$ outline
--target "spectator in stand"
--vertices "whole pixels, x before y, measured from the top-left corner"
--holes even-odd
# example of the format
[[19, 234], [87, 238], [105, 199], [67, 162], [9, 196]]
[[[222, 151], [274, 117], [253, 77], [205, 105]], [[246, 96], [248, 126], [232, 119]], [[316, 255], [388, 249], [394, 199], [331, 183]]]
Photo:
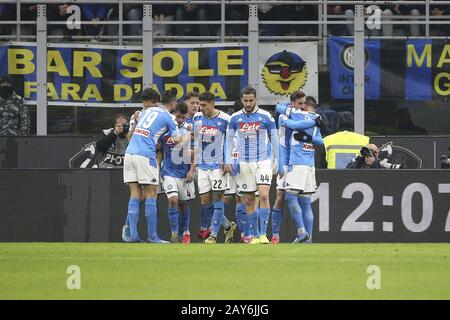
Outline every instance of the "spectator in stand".
[[[374, 14], [375, 10], [381, 10], [381, 16], [382, 20], [390, 19], [389, 17], [393, 15], [393, 11], [394, 5], [372, 5], [368, 6], [365, 6], [365, 15], [369, 15]], [[378, 36], [382, 35], [385, 36], [392, 35], [392, 25], [385, 24], [381, 23], [380, 29], [371, 29], [367, 28], [367, 23], [366, 26], [367, 29], [366, 34], [372, 36]], [[348, 18], [348, 20], [353, 20], [354, 16], [354, 8], [348, 8], [345, 10], [345, 14]], [[354, 33], [354, 24], [347, 24], [347, 30], [348, 34], [353, 35]]]
[[[277, 7], [278, 14], [281, 18], [284, 14], [290, 21], [318, 21], [318, 6], [314, 5], [308, 5], [298, 4], [300, 5], [281, 6], [281, 5]], [[280, 25], [280, 27], [285, 27], [285, 30], [283, 30], [282, 34], [291, 35], [300, 35], [304, 36], [309, 35], [318, 35], [318, 25], [307, 24], [301, 25]], [[279, 12], [282, 10], [284, 12]]]
[[175, 17], [177, 21], [205, 21], [205, 24], [188, 24], [190, 23], [176, 25], [176, 34], [184, 36], [210, 36], [210, 31], [208, 26], [206, 23], [208, 17], [206, 5], [202, 5], [194, 4], [191, 2], [187, 4], [179, 5], [176, 9]]
[[[123, 7], [123, 17], [122, 17], [124, 21], [142, 21], [143, 13], [142, 9], [142, 5], [132, 4], [124, 4]], [[142, 24], [123, 24], [123, 35], [139, 36], [143, 35], [142, 34]], [[109, 10], [107, 17], [107, 21], [118, 21], [119, 15], [119, 11], [117, 7], [114, 7]], [[107, 25], [108, 35], [118, 35], [118, 25]]]
[[[351, 30], [349, 29], [353, 28], [353, 24], [349, 25], [339, 24], [328, 24], [328, 33], [333, 36], [342, 36], [351, 34], [351, 33], [345, 31]], [[347, 15], [347, 11], [348, 10], [350, 10], [354, 7], [350, 5], [328, 5], [327, 10], [327, 15], [338, 15], [343, 16]], [[342, 21], [342, 18], [329, 18], [329, 21], [335, 21], [333, 20]], [[353, 15], [353, 11], [349, 11], [348, 13], [349, 15]]]
[[[82, 18], [83, 21], [105, 21], [107, 17], [108, 12], [111, 7], [107, 5], [91, 4], [81, 4]], [[105, 34], [105, 25], [99, 24], [94, 24], [90, 25], [86, 24], [83, 27], [84, 34], [90, 36], [101, 36]], [[96, 39], [92, 39], [91, 41], [96, 41]]]
[[[69, 15], [67, 12], [67, 8], [69, 7], [69, 3], [64, 3], [60, 4], [47, 4], [46, 9], [47, 21], [66, 21]], [[37, 18], [37, 4], [21, 4], [21, 20], [26, 21], [35, 21]], [[55, 25], [47, 24], [48, 31], [48, 35], [55, 36], [72, 35], [78, 31], [76, 29], [70, 30], [64, 25]], [[22, 34], [27, 35], [36, 35], [36, 27], [33, 23], [33, 25], [22, 25], [21, 28]], [[8, 11], [8, 17], [15, 16], [15, 8], [13, 8]]]
[[[394, 15], [405, 16], [419, 16], [423, 14], [423, 9], [424, 9], [421, 5], [403, 4], [392, 5], [392, 11]], [[409, 36], [420, 36], [420, 24], [410, 24], [409, 28], [410, 30]], [[394, 25], [386, 25], [386, 35], [393, 35], [394, 33]], [[399, 31], [400, 35], [406, 35], [404, 28], [402, 28], [402, 25], [396, 25], [395, 29]], [[417, 21], [417, 18], [411, 18], [410, 21]]]
[[[153, 5], [153, 18], [154, 22], [163, 21], [174, 21], [175, 17], [175, 10], [174, 6], [170, 5]], [[167, 24], [154, 24], [153, 29], [154, 36], [168, 36], [172, 34], [173, 25]]]
[[[434, 17], [438, 17], [450, 15], [450, 5], [436, 4], [438, 5], [434, 5], [430, 6], [430, 15]], [[430, 25], [430, 29], [431, 35], [440, 36], [448, 36], [449, 34], [450, 25], [446, 24], [439, 25], [433, 24], [435, 25]], [[436, 21], [436, 19], [429, 19], [432, 21]], [[438, 1], [443, 1], [441, 0], [435, 0]]]
[[[249, 6], [244, 5], [228, 5], [226, 8], [226, 18], [231, 21], [248, 21]], [[234, 36], [247, 36], [248, 32], [247, 22], [243, 25], [235, 24], [227, 25], [226, 28], [227, 34]]]
[[[14, 20], [16, 19], [11, 19], [11, 17], [15, 17], [15, 6], [10, 4], [4, 4], [0, 3], [0, 21]], [[12, 26], [10, 25], [0, 25], [0, 35], [12, 35]]]
[[[258, 4], [258, 17], [260, 21], [275, 21], [279, 19], [279, 15], [276, 9], [278, 5], [268, 4]], [[260, 27], [260, 36], [271, 36], [280, 35], [278, 25], [264, 24], [260, 24], [259, 29]], [[269, 2], [273, 0], [265, 0]]]

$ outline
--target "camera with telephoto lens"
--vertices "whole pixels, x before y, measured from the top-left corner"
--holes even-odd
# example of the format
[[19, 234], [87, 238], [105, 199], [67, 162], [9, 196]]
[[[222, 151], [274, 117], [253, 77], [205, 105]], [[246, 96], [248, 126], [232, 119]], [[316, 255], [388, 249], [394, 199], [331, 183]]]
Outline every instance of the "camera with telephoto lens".
[[[443, 154], [442, 156], [441, 154], [440, 161], [441, 165], [441, 169], [450, 169], [450, 155]], [[450, 146], [448, 149], [450, 153]]]
[[129, 131], [130, 127], [131, 126], [127, 123], [125, 123], [121, 126], [123, 127], [123, 131], [120, 135], [121, 138], [125, 138]]
[[368, 148], [364, 146], [364, 147], [361, 148], [360, 153], [363, 158], [369, 157], [373, 157], [373, 155], [372, 151]]

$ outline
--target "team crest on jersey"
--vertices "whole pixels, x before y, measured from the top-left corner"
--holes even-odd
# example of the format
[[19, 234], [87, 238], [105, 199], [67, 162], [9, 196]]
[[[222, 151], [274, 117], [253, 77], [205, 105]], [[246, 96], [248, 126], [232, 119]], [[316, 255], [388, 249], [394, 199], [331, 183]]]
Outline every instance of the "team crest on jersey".
[[296, 91], [305, 87], [308, 74], [306, 62], [301, 57], [295, 53], [284, 50], [273, 55], [267, 60], [262, 70], [262, 74], [263, 82], [268, 91], [279, 96], [288, 96]]
[[134, 132], [134, 134], [140, 135], [146, 137], [148, 137], [150, 134], [151, 133], [147, 130], [140, 128], [136, 128]]

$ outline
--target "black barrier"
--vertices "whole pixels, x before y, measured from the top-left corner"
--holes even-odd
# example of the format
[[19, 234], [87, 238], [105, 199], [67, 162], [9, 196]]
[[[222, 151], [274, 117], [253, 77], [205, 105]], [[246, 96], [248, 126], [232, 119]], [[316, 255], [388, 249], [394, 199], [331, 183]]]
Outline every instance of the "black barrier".
[[[83, 148], [87, 144], [96, 140], [96, 137], [90, 136], [31, 136], [27, 137], [0, 137], [0, 168], [69, 168], [69, 159]], [[410, 169], [418, 169], [416, 168], [429, 169], [440, 168], [439, 158], [443, 154], [448, 154], [448, 147], [450, 147], [450, 136], [419, 136], [415, 137], [409, 136], [394, 136], [392, 137], [371, 137], [371, 142], [376, 144], [381, 147], [384, 144], [391, 142], [396, 153], [393, 160], [402, 163], [408, 163]], [[324, 158], [323, 151], [318, 150], [316, 166], [325, 168], [320, 158], [321, 154]], [[420, 162], [420, 166], [415, 165]]]
[[[318, 192], [313, 196], [314, 226], [314, 242], [450, 242], [450, 170], [317, 170]], [[111, 169], [20, 170], [3, 168], [0, 172], [0, 241], [60, 241], [93, 242], [121, 241], [121, 230], [127, 210], [128, 190], [122, 182], [122, 171]], [[171, 235], [166, 211], [168, 202], [163, 194], [158, 202], [159, 234], [166, 239]], [[191, 204], [191, 230], [193, 241], [199, 241], [196, 236], [200, 223], [200, 208], [198, 197]], [[282, 242], [289, 242], [295, 237], [295, 228], [285, 207], [281, 236]], [[145, 220], [142, 206], [139, 231], [142, 238], [146, 235]], [[234, 221], [233, 207], [226, 214]], [[271, 204], [274, 200], [275, 189], [272, 185]], [[234, 241], [240, 240], [236, 233]], [[218, 239], [223, 241], [223, 233]]]
[[95, 138], [91, 136], [79, 137], [45, 136], [29, 136], [25, 137], [0, 137], [0, 168], [68, 168], [69, 159], [75, 154], [80, 151], [83, 146], [90, 142], [95, 141]]

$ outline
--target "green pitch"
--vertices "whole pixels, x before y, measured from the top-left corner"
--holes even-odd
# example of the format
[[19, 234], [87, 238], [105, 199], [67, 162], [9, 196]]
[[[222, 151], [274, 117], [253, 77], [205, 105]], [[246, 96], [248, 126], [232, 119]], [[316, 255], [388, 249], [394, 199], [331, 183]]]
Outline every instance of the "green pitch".
[[[331, 244], [293, 245], [289, 244], [273, 245], [207, 245], [201, 244], [179, 245], [124, 244], [120, 243], [0, 243], [0, 299], [450, 299], [450, 244]], [[71, 264], [81, 267], [80, 290], [69, 290], [66, 285], [67, 279], [72, 275], [65, 273]], [[372, 277], [370, 283], [374, 284], [374, 274], [366, 272], [369, 265], [379, 266], [381, 289], [369, 290], [367, 286], [368, 278]]]

